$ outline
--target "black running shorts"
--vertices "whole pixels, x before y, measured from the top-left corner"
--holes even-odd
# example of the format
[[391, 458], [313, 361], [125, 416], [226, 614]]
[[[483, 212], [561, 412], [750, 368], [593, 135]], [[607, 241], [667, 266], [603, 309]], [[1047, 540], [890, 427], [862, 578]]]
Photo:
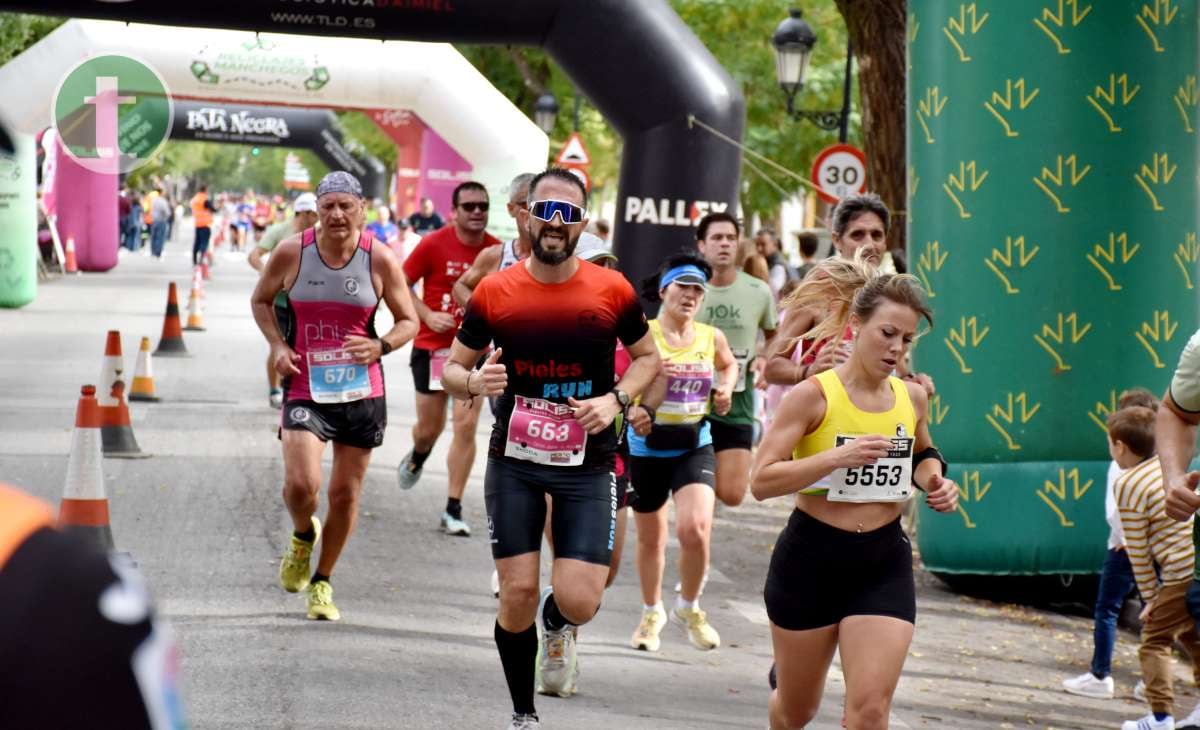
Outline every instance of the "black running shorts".
[[709, 421], [713, 450], [719, 452], [728, 449], [741, 449], [750, 450], [753, 445], [754, 425], [750, 423], [744, 424], [731, 423], [711, 418], [707, 420]]
[[284, 307], [274, 304], [273, 308], [278, 327], [286, 342], [291, 342], [290, 336], [291, 324], [291, 314], [288, 307]]
[[382, 444], [387, 421], [387, 410], [385, 397], [381, 396], [340, 404], [319, 404], [309, 400], [293, 400], [285, 402], [282, 409], [282, 429], [310, 431], [320, 439], [359, 448], [372, 449]]
[[570, 558], [608, 567], [615, 539], [617, 510], [622, 502], [616, 478], [611, 471], [579, 471], [539, 465], [504, 458], [488, 457], [484, 483], [490, 542], [494, 559], [503, 559], [540, 550], [546, 513], [545, 494], [552, 498], [552, 528], [555, 558]]
[[[429, 388], [431, 359], [432, 351], [415, 347], [411, 349], [410, 364], [416, 392], [424, 394], [443, 394], [444, 390], [433, 390]], [[481, 367], [487, 356], [485, 353], [477, 362], [476, 368]], [[495, 407], [492, 403], [493, 416], [495, 413]]]
[[786, 630], [808, 630], [837, 624], [846, 617], [856, 615], [887, 616], [914, 623], [916, 612], [911, 545], [897, 520], [873, 531], [862, 533], [845, 531], [822, 522], [796, 508], [778, 539], [771, 558], [764, 593], [767, 612], [772, 623]]
[[632, 506], [638, 513], [652, 513], [658, 511], [666, 502], [668, 497], [687, 485], [698, 483], [715, 489], [715, 454], [711, 445], [707, 445], [674, 457], [653, 457], [631, 456], [629, 462], [631, 482], [637, 497]]

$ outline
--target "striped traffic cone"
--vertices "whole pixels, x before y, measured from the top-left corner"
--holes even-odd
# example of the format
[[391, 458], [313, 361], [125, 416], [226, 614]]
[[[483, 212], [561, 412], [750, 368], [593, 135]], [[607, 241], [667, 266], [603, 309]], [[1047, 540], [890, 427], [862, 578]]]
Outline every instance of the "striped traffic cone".
[[159, 344], [153, 355], [157, 357], [190, 357], [183, 340], [177, 296], [176, 286], [173, 281], [169, 284], [167, 305]]
[[102, 439], [101, 410], [96, 397], [96, 386], [84, 385], [81, 390], [63, 494], [59, 514], [59, 525], [66, 531], [78, 534], [102, 550], [111, 551], [114, 545], [110, 526], [108, 501], [105, 492], [102, 464]]
[[126, 386], [123, 376], [123, 360], [119, 330], [109, 330], [101, 374], [100, 387], [98, 399], [103, 452], [106, 457], [143, 458], [147, 456], [140, 450], [133, 433], [128, 406], [124, 396]]
[[157, 402], [161, 399], [155, 394], [155, 385], [152, 367], [152, 359], [150, 349], [150, 338], [142, 337], [129, 399], [130, 401], [147, 402]]
[[196, 292], [201, 299], [206, 298], [206, 293], [203, 281], [208, 277], [203, 275], [200, 265], [198, 265], [194, 267], [191, 287], [191, 291]]
[[196, 289], [190, 290], [187, 323], [184, 329], [188, 331], [205, 331], [202, 309]]

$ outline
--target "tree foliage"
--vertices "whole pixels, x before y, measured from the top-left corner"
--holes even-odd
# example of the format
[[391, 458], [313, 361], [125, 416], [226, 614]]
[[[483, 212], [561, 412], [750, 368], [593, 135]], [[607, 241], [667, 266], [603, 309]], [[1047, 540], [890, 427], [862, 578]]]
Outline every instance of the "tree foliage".
[[[822, 148], [836, 141], [836, 132], [825, 132], [806, 122], [793, 120], [786, 115], [785, 101], [777, 83], [771, 37], [778, 23], [786, 17], [787, 6], [775, 0], [671, 0], [672, 6], [740, 86], [747, 100], [747, 126], [744, 144], [807, 179], [812, 160]], [[514, 104], [530, 115], [536, 98], [547, 89], [558, 99], [560, 110], [550, 146], [556, 151], [572, 129], [572, 110], [575, 91], [569, 79], [540, 48], [460, 46], [459, 50]], [[797, 100], [797, 106], [808, 109], [836, 110], [841, 109], [847, 32], [833, 0], [810, 0], [804, 16], [819, 34], [806, 87]], [[800, 182], [751, 160], [752, 164], [769, 175], [766, 180], [747, 165], [743, 168], [742, 204], [745, 214], [774, 219], [780, 203], [805, 189]], [[592, 106], [585, 104], [579, 125], [593, 159], [592, 172], [593, 184], [601, 188], [616, 184], [621, 150], [621, 139]], [[851, 115], [851, 143], [858, 138], [858, 113]]]
[[14, 13], [0, 13], [0, 66], [8, 62], [48, 34], [64, 22], [63, 18]]
[[272, 147], [259, 147], [259, 155], [253, 154], [254, 147], [247, 145], [236, 145], [191, 141], [169, 141], [150, 162], [129, 174], [127, 181], [132, 188], [145, 190], [152, 187], [154, 181], [169, 177], [177, 179], [181, 176], [188, 181], [187, 189], [194, 190], [201, 183], [206, 183], [216, 190], [234, 190], [251, 189], [264, 194], [283, 194], [285, 160], [289, 152], [296, 154], [309, 172], [313, 184], [328, 172], [328, 168], [309, 150]]

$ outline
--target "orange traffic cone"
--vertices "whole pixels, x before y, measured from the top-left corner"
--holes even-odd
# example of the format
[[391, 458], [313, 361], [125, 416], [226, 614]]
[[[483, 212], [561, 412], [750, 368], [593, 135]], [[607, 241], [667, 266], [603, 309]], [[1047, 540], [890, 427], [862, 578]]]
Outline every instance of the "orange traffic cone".
[[160, 341], [154, 353], [155, 357], [186, 357], [190, 356], [183, 340], [175, 282], [171, 282], [169, 286], [167, 304]]
[[157, 402], [161, 399], [155, 394], [155, 386], [150, 348], [150, 339], [142, 336], [136, 367], [129, 398], [130, 401], [149, 402]]
[[197, 293], [201, 299], [205, 298], [206, 294], [204, 286], [204, 279], [207, 278], [203, 273], [201, 267], [197, 265], [198, 266], [194, 266], [191, 290]]
[[79, 274], [80, 272], [77, 263], [74, 239], [73, 237], [68, 237], [65, 251], [64, 272], [70, 274]]
[[86, 385], [81, 387], [81, 394], [77, 409], [76, 422], [59, 515], [59, 524], [64, 530], [79, 534], [100, 549], [110, 551], [114, 548], [109, 518], [108, 501], [105, 492], [102, 464], [102, 432], [100, 407], [96, 398], [96, 386]]
[[100, 391], [98, 399], [103, 452], [106, 457], [143, 458], [149, 456], [141, 451], [133, 434], [128, 406], [125, 397], [125, 382], [123, 378], [123, 360], [119, 331], [112, 330], [108, 333], [100, 383]]
[[197, 293], [197, 291], [194, 287], [190, 292], [189, 299], [187, 325], [183, 328], [188, 331], [205, 331], [202, 310]]

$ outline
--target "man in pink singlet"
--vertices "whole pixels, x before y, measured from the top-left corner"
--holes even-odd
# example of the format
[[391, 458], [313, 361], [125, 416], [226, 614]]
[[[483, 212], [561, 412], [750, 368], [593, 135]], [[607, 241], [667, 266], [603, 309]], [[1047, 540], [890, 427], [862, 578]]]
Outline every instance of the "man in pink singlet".
[[[280, 434], [285, 472], [283, 496], [295, 528], [280, 564], [280, 582], [288, 592], [308, 591], [308, 619], [339, 620], [340, 614], [332, 600], [331, 572], [355, 524], [359, 497], [372, 449], [382, 444], [387, 415], [381, 357], [411, 341], [419, 326], [403, 271], [393, 252], [358, 227], [364, 210], [360, 182], [340, 170], [324, 177], [316, 189], [320, 231], [310, 228], [281, 242], [267, 262], [252, 297], [253, 316], [270, 345], [272, 362], [285, 380]], [[329, 505], [324, 529], [316, 515], [321, 483], [321, 457], [327, 441], [333, 441], [333, 463], [328, 492]], [[287, 291], [290, 325], [287, 339], [281, 332], [271, 306], [278, 292]], [[374, 314], [381, 300], [386, 303], [396, 324], [381, 337], [373, 329]], [[316, 571], [310, 575], [310, 557], [317, 539], [324, 537]]]

